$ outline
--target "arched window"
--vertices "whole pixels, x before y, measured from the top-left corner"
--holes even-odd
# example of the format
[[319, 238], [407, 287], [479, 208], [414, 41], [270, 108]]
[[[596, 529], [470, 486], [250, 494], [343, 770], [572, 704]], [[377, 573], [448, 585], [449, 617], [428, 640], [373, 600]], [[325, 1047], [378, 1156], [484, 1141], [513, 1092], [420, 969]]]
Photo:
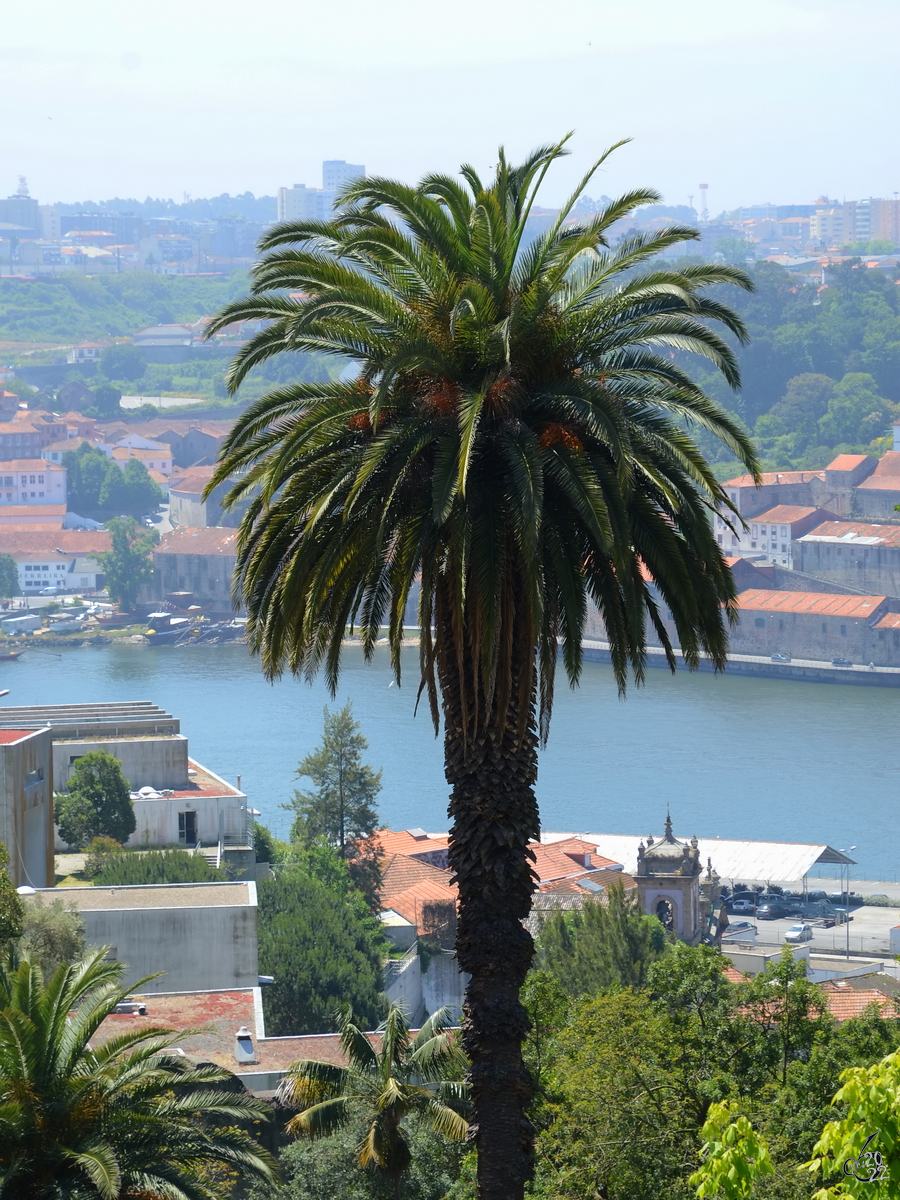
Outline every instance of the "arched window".
[[674, 908], [670, 900], [663, 898], [658, 901], [656, 905], [656, 915], [667, 931], [674, 932]]

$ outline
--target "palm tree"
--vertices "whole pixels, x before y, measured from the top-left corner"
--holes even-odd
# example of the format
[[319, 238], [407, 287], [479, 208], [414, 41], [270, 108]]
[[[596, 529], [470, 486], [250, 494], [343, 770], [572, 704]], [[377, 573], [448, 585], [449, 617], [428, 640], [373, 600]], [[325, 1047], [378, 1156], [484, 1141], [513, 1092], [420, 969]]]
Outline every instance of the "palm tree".
[[351, 1122], [362, 1110], [368, 1128], [357, 1157], [361, 1166], [374, 1165], [392, 1182], [396, 1197], [401, 1196], [401, 1179], [412, 1161], [403, 1123], [411, 1116], [444, 1137], [462, 1140], [467, 1134], [467, 1087], [461, 1080], [468, 1065], [450, 1025], [446, 1007], [433, 1014], [413, 1038], [401, 1008], [392, 1003], [374, 1044], [367, 1034], [356, 1026], [348, 1009], [340, 1016], [340, 1042], [349, 1064], [345, 1067], [316, 1060], [303, 1059], [292, 1064], [276, 1095], [279, 1102], [302, 1110], [285, 1126], [290, 1135], [312, 1139], [327, 1137]]
[[547, 232], [528, 241], [529, 218], [541, 181], [565, 149], [564, 143], [536, 150], [517, 168], [501, 157], [490, 184], [465, 165], [462, 180], [430, 174], [416, 188], [380, 177], [348, 184], [333, 219], [280, 225], [263, 238], [251, 295], [216, 316], [211, 334], [237, 319], [262, 320], [266, 327], [239, 352], [228, 377], [234, 391], [254, 366], [281, 352], [314, 351], [357, 364], [353, 378], [280, 387], [249, 406], [231, 431], [210, 489], [232, 478], [228, 504], [249, 500], [239, 531], [234, 594], [248, 609], [248, 641], [270, 678], [288, 670], [311, 679], [321, 667], [335, 689], [347, 625], [359, 624], [366, 656], [371, 656], [386, 618], [394, 673], [400, 679], [403, 618], [414, 582], [420, 581], [420, 682], [437, 728], [441, 713], [452, 825], [450, 859], [459, 887], [458, 960], [469, 975], [463, 1045], [469, 1054], [481, 1198], [520, 1197], [531, 1168], [532, 1130], [524, 1115], [533, 1089], [520, 1052], [528, 1021], [518, 994], [534, 952], [524, 924], [535, 886], [527, 843], [540, 834], [535, 791], [538, 743], [548, 735], [558, 651], [572, 686], [580, 679], [583, 628], [590, 603], [603, 615], [617, 686], [644, 679], [647, 621], [676, 665], [660, 606], [671, 610], [684, 661], [696, 668], [704, 651], [719, 669], [726, 661], [728, 622], [735, 619], [735, 586], [712, 529], [711, 510], [735, 511], [690, 434], [696, 426], [718, 436], [752, 473], [758, 471], [752, 447], [738, 425], [691, 380], [680, 359], [691, 351], [706, 358], [733, 387], [740, 383], [736, 358], [714, 322], [744, 341], [744, 325], [708, 288], [718, 284], [752, 285], [735, 266], [695, 264], [678, 269], [649, 262], [662, 251], [700, 236], [685, 226], [625, 237], [611, 249], [608, 232], [637, 206], [660, 198], [650, 189], [632, 191], [580, 224], [568, 214], [606, 154], [584, 178]]
[[167, 1200], [209, 1200], [232, 1193], [228, 1174], [274, 1182], [274, 1160], [234, 1123], [268, 1119], [266, 1104], [222, 1088], [230, 1073], [212, 1065], [194, 1066], [170, 1051], [181, 1035], [160, 1027], [130, 1030], [92, 1046], [101, 1023], [129, 993], [120, 986], [121, 965], [104, 960], [105, 948], [93, 950], [80, 963], [62, 965], [45, 982], [40, 969], [26, 956], [17, 963], [14, 950], [0, 970], [0, 1200], [124, 1200], [128, 1197]]

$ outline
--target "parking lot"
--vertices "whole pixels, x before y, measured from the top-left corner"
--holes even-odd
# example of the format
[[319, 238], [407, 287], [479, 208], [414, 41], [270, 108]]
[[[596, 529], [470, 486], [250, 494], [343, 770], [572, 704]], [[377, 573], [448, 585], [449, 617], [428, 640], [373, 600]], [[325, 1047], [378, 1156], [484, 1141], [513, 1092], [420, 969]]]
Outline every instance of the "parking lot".
[[[807, 943], [811, 949], [827, 953], [845, 953], [849, 942], [850, 952], [882, 957], [890, 954], [889, 935], [890, 929], [900, 923], [900, 908], [885, 908], [870, 906], [862, 906], [850, 909], [852, 920], [844, 925], [836, 925], [829, 929], [813, 927], [813, 939]], [[772, 920], [759, 920], [754, 915], [729, 914], [730, 922], [748, 921], [757, 928], [756, 943], [783, 944], [785, 932], [804, 917], [791, 917]], [[815, 918], [811, 915], [807, 920], [812, 925]]]

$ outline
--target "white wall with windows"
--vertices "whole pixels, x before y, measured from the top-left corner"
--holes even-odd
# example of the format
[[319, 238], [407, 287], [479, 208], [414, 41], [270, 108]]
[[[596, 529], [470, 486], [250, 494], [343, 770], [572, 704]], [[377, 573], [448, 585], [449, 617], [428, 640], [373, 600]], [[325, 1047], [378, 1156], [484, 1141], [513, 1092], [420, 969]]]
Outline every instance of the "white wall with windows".
[[39, 459], [0, 461], [0, 505], [50, 505], [66, 503], [66, 482], [67, 470], [64, 466]]

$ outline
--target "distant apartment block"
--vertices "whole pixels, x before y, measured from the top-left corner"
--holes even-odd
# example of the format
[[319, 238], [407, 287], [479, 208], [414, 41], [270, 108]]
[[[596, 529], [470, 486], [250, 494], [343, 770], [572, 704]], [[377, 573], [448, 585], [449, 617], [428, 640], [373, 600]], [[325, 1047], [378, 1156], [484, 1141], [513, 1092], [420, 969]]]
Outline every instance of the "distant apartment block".
[[304, 184], [294, 184], [291, 188], [279, 187], [277, 197], [279, 222], [301, 220], [326, 220], [330, 218], [337, 194], [343, 186], [354, 179], [365, 176], [365, 165], [348, 163], [342, 160], [328, 160], [323, 163], [323, 188], [308, 187]]
[[839, 585], [900, 598], [900, 526], [848, 521], [825, 521], [793, 542], [793, 566], [796, 570]]
[[66, 505], [66, 483], [67, 469], [60, 464], [48, 462], [41, 458], [29, 459], [0, 460], [0, 507], [12, 505]]
[[792, 564], [792, 541], [824, 521], [836, 517], [832, 512], [807, 506], [781, 504], [758, 515], [751, 520], [746, 531], [735, 525], [735, 531], [729, 529], [721, 516], [716, 519], [717, 542], [724, 548], [726, 540], [729, 544], [727, 552], [730, 557], [762, 557], [776, 565], [790, 568]]

